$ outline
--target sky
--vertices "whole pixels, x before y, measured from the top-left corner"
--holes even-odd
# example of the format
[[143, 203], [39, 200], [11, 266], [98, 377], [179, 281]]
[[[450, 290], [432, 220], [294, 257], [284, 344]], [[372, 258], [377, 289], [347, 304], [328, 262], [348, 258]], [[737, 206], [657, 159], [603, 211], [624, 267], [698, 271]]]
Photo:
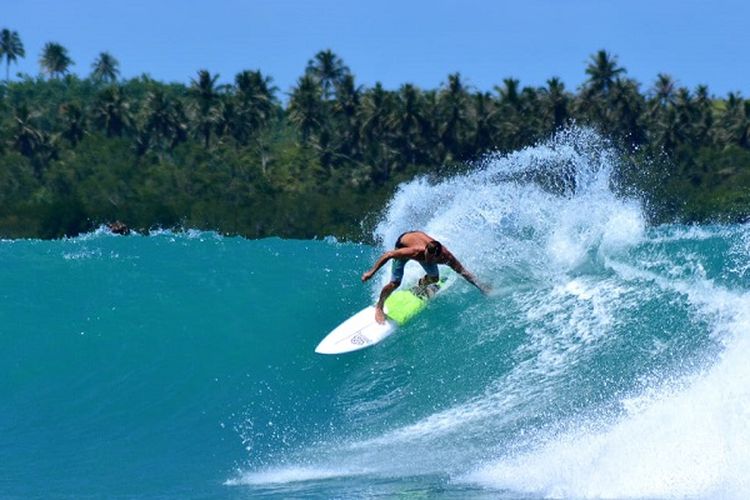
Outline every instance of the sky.
[[45, 42], [62, 43], [75, 63], [71, 71], [86, 77], [97, 54], [106, 50], [119, 60], [122, 78], [131, 78], [146, 74], [160, 81], [189, 83], [201, 68], [220, 75], [221, 82], [231, 82], [239, 71], [257, 69], [271, 77], [282, 98], [290, 91], [315, 53], [329, 48], [345, 61], [360, 85], [370, 87], [378, 81], [391, 90], [409, 82], [427, 90], [440, 87], [456, 71], [474, 90], [491, 91], [507, 77], [519, 78], [522, 85], [543, 86], [548, 78], [557, 76], [573, 91], [585, 81], [585, 68], [592, 55], [602, 48], [616, 56], [620, 65], [648, 91], [659, 73], [667, 73], [689, 89], [705, 83], [716, 97], [734, 90], [750, 96], [750, 2], [733, 0], [493, 0], [379, 0], [375, 2], [352, 0], [2, 0], [0, 27], [19, 32], [27, 56], [11, 69], [11, 76], [19, 72], [35, 76], [40, 73], [38, 60]]

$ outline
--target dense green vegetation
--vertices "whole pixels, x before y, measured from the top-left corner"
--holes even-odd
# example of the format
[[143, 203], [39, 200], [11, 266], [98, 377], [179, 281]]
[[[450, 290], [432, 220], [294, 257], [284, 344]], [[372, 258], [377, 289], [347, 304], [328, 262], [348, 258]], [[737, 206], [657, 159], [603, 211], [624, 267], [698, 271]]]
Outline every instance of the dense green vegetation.
[[189, 227], [250, 236], [311, 237], [317, 235], [357, 236], [367, 215], [379, 209], [398, 183], [420, 174], [443, 175], [489, 152], [507, 152], [541, 141], [570, 123], [597, 128], [624, 152], [621, 186], [647, 196], [655, 222], [744, 221], [750, 213], [750, 103], [736, 94], [716, 99], [704, 85], [692, 90], [678, 86], [670, 76], [662, 75], [644, 92], [609, 53], [601, 50], [589, 59], [586, 82], [573, 93], [556, 77], [541, 88], [522, 87], [517, 79], [507, 78], [492, 93], [470, 89], [456, 72], [439, 89], [425, 90], [408, 83], [395, 90], [360, 86], [345, 63], [329, 49], [315, 55], [283, 103], [270, 77], [257, 70], [238, 73], [231, 85], [220, 85], [217, 75], [201, 69], [189, 85], [161, 83], [146, 76], [120, 81], [118, 60], [103, 52], [92, 65], [90, 77], [83, 79], [68, 73], [74, 62], [60, 43], [48, 42], [39, 60], [43, 76], [10, 79], [8, 67], [25, 54], [18, 34], [4, 29], [0, 35], [0, 60], [6, 61], [6, 80], [0, 87], [0, 235], [6, 237], [53, 237], [76, 234], [108, 221], [121, 220], [133, 228]]

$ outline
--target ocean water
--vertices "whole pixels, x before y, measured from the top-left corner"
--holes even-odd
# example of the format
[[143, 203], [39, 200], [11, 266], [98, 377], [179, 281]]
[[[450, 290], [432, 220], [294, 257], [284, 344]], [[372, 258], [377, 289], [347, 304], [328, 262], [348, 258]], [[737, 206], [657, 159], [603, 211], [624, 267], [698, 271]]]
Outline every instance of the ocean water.
[[[556, 498], [691, 497], [748, 498], [750, 487], [750, 226], [649, 226], [642, 203], [615, 193], [617, 154], [592, 132], [577, 130], [514, 154], [489, 158], [462, 174], [440, 182], [421, 179], [402, 185], [379, 218], [374, 233], [378, 246], [335, 241], [251, 240], [196, 231], [118, 237], [101, 230], [72, 239], [0, 241], [0, 498]], [[494, 288], [488, 298], [460, 279], [395, 335], [373, 348], [338, 357], [313, 354], [317, 342], [341, 321], [373, 301], [388, 274], [384, 268], [372, 283], [362, 284], [359, 277], [403, 230], [421, 228], [438, 238], [475, 274]], [[419, 265], [408, 265], [407, 280], [419, 277]]]

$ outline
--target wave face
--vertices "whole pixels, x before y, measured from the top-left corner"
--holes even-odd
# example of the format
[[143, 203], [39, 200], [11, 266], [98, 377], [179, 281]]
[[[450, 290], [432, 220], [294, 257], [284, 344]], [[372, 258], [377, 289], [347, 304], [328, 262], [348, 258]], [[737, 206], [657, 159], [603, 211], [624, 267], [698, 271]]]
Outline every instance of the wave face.
[[[586, 130], [573, 130], [533, 148], [488, 159], [466, 173], [435, 183], [422, 178], [400, 186], [375, 229], [381, 247], [326, 241], [248, 240], [198, 232], [117, 238], [101, 230], [79, 238], [56, 241], [2, 241], [0, 328], [0, 461], [0, 492], [5, 496], [321, 497], [340, 498], [422, 494], [430, 497], [747, 497], [750, 493], [750, 363], [750, 226], [648, 226], [639, 202], [616, 195], [612, 186], [619, 159], [605, 141]], [[470, 271], [494, 288], [488, 298], [460, 279], [401, 331], [376, 347], [339, 357], [314, 355], [314, 346], [333, 327], [375, 299], [388, 274], [384, 268], [373, 284], [362, 285], [358, 278], [402, 231], [420, 228], [442, 241]], [[409, 263], [405, 280], [418, 278], [420, 267]]]

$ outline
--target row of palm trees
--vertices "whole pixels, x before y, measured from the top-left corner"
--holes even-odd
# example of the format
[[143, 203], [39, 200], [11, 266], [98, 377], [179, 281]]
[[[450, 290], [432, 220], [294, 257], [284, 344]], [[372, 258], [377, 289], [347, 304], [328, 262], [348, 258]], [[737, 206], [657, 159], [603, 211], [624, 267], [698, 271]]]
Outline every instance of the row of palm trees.
[[[65, 47], [55, 42], [47, 42], [43, 48], [39, 61], [42, 72], [52, 78], [59, 78], [67, 74], [74, 63]], [[19, 59], [25, 57], [25, 49], [18, 33], [5, 28], [0, 31], [0, 60], [5, 59], [6, 67], [6, 82], [10, 81], [10, 65]], [[102, 52], [93, 63], [91, 77], [97, 81], [114, 82], [119, 75], [119, 63], [109, 52]]]
[[[315, 152], [321, 165], [330, 173], [345, 167], [377, 184], [388, 181], [394, 173], [470, 160], [490, 151], [509, 151], [537, 142], [570, 123], [593, 125], [624, 146], [670, 152], [680, 147], [750, 147], [750, 104], [735, 92], [720, 100], [711, 96], [706, 85], [692, 91], [679, 85], [668, 75], [660, 74], [651, 88], [644, 92], [612, 55], [603, 50], [592, 55], [585, 70], [588, 79], [575, 94], [558, 78], [550, 78], [543, 87], [521, 86], [519, 79], [507, 78], [490, 92], [471, 89], [458, 73], [451, 74], [439, 89], [425, 90], [408, 83], [395, 90], [387, 90], [379, 82], [369, 89], [357, 84], [349, 67], [331, 50], [318, 51], [292, 89], [285, 105], [279, 100], [272, 79], [258, 71], [244, 71], [236, 75], [233, 84], [221, 85], [218, 75], [201, 69], [188, 86], [167, 85], [144, 78], [119, 83], [119, 62], [111, 55], [103, 51], [92, 66], [93, 94], [86, 99], [66, 99], [55, 109], [36, 109], [33, 101], [12, 102], [13, 145], [23, 154], [35, 159], [41, 172], [58, 147], [74, 147], [89, 134], [132, 138], [134, 150], [140, 155], [150, 152], [168, 153], [182, 143], [193, 140], [209, 150], [221, 145], [258, 151], [264, 173], [274, 159], [270, 151], [274, 142], [289, 137], [282, 131], [290, 129], [301, 146]], [[48, 42], [39, 61], [51, 80], [59, 81], [73, 63], [64, 47]], [[17, 32], [0, 31], [0, 54], [6, 61], [6, 68], [24, 53]], [[42, 115], [56, 117], [42, 126], [38, 118]], [[10, 96], [14, 87], [5, 83]], [[70, 85], [77, 79], [68, 75]]]
[[692, 91], [679, 86], [671, 76], [659, 74], [653, 87], [642, 93], [639, 82], [629, 78], [614, 56], [602, 49], [592, 56], [586, 69], [587, 79], [577, 93], [570, 92], [559, 78], [550, 78], [544, 87], [522, 87], [517, 79], [507, 78], [491, 92], [476, 91], [468, 87], [458, 73], [451, 74], [438, 90], [423, 90], [406, 83], [395, 91], [385, 90], [380, 83], [369, 89], [357, 86], [347, 66], [330, 51], [320, 52], [308, 65], [307, 70], [292, 90], [286, 111], [288, 118], [298, 129], [302, 140], [320, 150], [324, 162], [369, 163], [381, 177], [387, 177], [390, 171], [408, 165], [436, 165], [473, 159], [488, 151], [511, 151], [546, 138], [556, 130], [572, 123], [591, 125], [603, 131], [605, 135], [631, 150], [649, 148], [653, 153], [672, 152], [679, 147], [699, 148], [703, 147], [750, 146], [750, 104], [737, 93], [731, 93], [724, 99], [714, 99], [704, 84]]

